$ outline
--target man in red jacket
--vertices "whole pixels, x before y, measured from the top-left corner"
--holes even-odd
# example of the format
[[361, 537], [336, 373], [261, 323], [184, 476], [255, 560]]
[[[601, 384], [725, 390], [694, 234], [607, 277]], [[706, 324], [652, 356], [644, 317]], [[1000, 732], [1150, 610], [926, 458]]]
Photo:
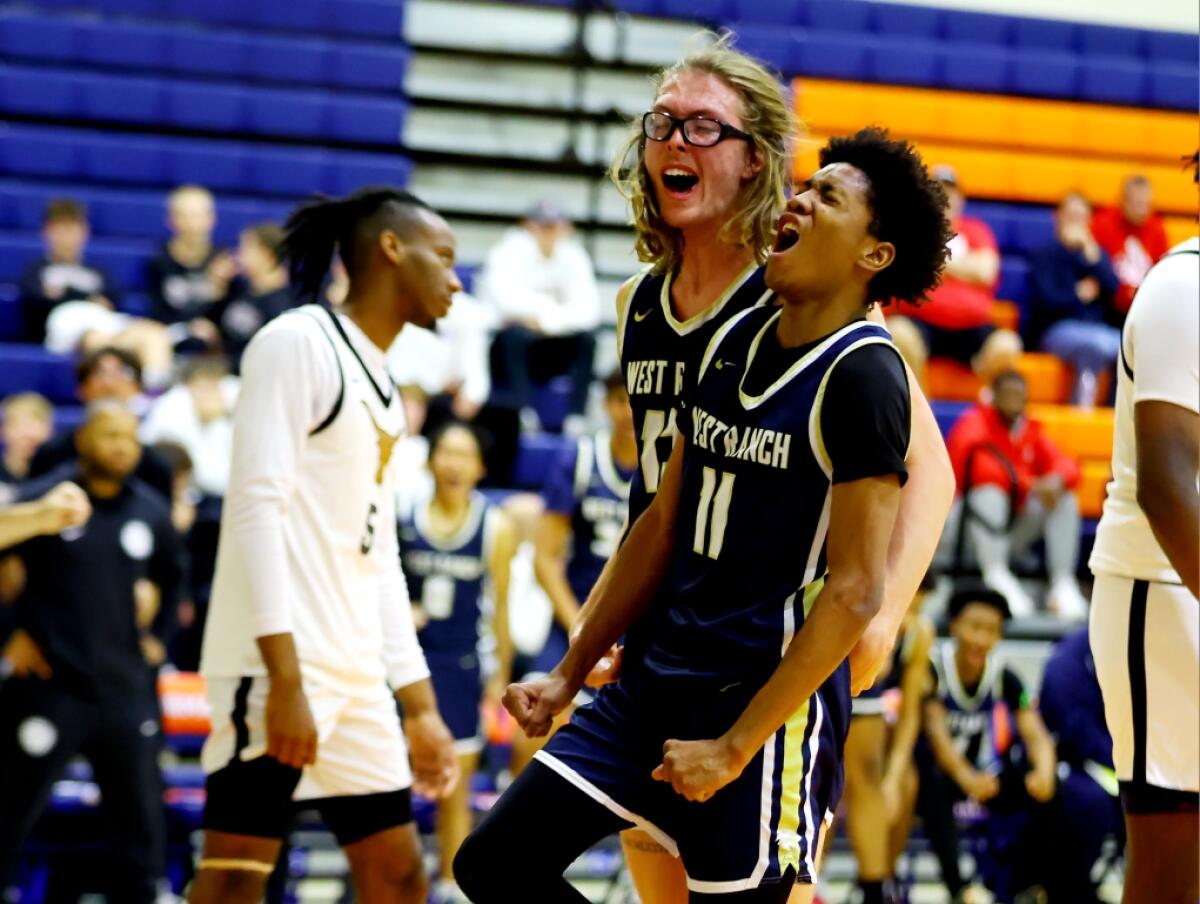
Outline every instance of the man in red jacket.
[[[1033, 614], [1036, 605], [1010, 569], [1011, 556], [1019, 556], [1040, 538], [1045, 541], [1047, 570], [1051, 581], [1046, 603], [1063, 618], [1084, 619], [1088, 607], [1075, 578], [1079, 550], [1080, 516], [1074, 488], [1079, 478], [1078, 464], [1049, 441], [1040, 423], [1026, 417], [1027, 387], [1023, 375], [1007, 370], [992, 381], [992, 403], [979, 403], [965, 413], [949, 432], [947, 442], [959, 493], [944, 533], [937, 561], [948, 564], [954, 554], [965, 504], [969, 514], [966, 523], [967, 554], [979, 564], [984, 583], [1005, 596], [1014, 616]], [[1011, 517], [1014, 502], [1017, 514]]]
[[1122, 323], [1134, 295], [1149, 270], [1168, 250], [1169, 242], [1161, 217], [1153, 211], [1152, 185], [1144, 175], [1136, 174], [1127, 177], [1123, 183], [1120, 205], [1100, 211], [1093, 216], [1092, 231], [1096, 241], [1110, 257], [1120, 284], [1114, 300], [1114, 309], [1120, 313]]

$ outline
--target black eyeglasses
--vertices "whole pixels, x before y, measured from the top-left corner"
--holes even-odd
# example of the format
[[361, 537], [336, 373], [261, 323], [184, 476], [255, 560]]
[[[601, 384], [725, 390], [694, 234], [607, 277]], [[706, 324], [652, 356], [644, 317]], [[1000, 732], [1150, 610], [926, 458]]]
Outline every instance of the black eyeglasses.
[[642, 120], [643, 133], [647, 139], [659, 142], [669, 141], [676, 129], [680, 129], [685, 142], [690, 145], [700, 147], [711, 147], [730, 137], [750, 142], [754, 142], [751, 135], [724, 122], [713, 118], [698, 116], [681, 119], [675, 118], [664, 112], [653, 111], [645, 113]]

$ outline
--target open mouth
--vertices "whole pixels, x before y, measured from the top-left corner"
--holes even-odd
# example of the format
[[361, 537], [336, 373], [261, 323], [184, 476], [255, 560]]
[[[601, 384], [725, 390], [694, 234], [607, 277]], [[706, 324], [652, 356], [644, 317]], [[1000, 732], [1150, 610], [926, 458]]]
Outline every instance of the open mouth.
[[793, 217], [786, 215], [781, 218], [777, 228], [777, 233], [773, 250], [776, 254], [786, 252], [798, 244], [801, 238], [801, 233], [798, 221]]
[[677, 194], [685, 194], [691, 191], [699, 182], [699, 176], [689, 170], [678, 167], [670, 167], [662, 172], [662, 184], [671, 192]]

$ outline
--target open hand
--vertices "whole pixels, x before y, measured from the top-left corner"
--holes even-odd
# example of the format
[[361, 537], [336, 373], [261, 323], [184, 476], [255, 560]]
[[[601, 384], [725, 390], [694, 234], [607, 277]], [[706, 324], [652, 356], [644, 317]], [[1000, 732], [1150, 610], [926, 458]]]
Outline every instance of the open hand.
[[555, 716], [564, 710], [573, 701], [577, 688], [571, 687], [565, 679], [555, 671], [548, 675], [530, 681], [508, 685], [502, 700], [505, 707], [528, 737], [533, 738], [545, 736], [549, 732]]
[[979, 803], [984, 803], [996, 796], [1000, 789], [999, 779], [993, 774], [973, 769], [970, 769], [959, 783], [964, 793]]
[[731, 745], [722, 738], [712, 740], [692, 741], [667, 740], [663, 747], [663, 762], [653, 770], [651, 778], [669, 783], [675, 791], [690, 801], [700, 802], [707, 801], [720, 789], [738, 777], [746, 764], [739, 762]]

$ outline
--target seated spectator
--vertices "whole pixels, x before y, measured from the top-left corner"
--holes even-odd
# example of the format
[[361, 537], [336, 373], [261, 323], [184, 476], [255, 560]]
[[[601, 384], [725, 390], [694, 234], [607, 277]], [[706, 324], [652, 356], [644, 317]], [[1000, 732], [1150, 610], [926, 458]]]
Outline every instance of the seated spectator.
[[1045, 666], [1039, 706], [1047, 728], [1054, 737], [1059, 761], [1059, 785], [1064, 811], [1073, 817], [1071, 824], [1061, 830], [1078, 841], [1065, 852], [1079, 854], [1074, 863], [1063, 861], [1061, 875], [1046, 878], [1051, 900], [1098, 904], [1097, 889], [1089, 876], [1107, 836], [1123, 838], [1123, 821], [1117, 776], [1113, 766], [1112, 741], [1106, 723], [1102, 696], [1089, 643], [1088, 629], [1084, 627], [1060, 640]]
[[1027, 388], [1023, 375], [1011, 370], [998, 376], [992, 384], [992, 402], [977, 404], [960, 418], [947, 435], [947, 446], [957, 479], [959, 495], [949, 515], [936, 560], [944, 568], [955, 557], [960, 530], [965, 530], [965, 552], [979, 564], [985, 585], [1005, 596], [1013, 615], [1028, 616], [1036, 610], [1033, 602], [1011, 570], [1012, 559], [1025, 553], [1039, 539], [1045, 540], [1047, 569], [1050, 581], [1047, 603], [1059, 616], [1072, 619], [1087, 618], [1087, 601], [1080, 592], [1075, 575], [1080, 543], [1080, 518], [1078, 502], [1073, 490], [1079, 479], [1079, 465], [1050, 441], [1039, 422], [1026, 416]]
[[[90, 352], [82, 358], [77, 367], [77, 396], [84, 405], [115, 399], [137, 413], [145, 411], [148, 403], [142, 392], [142, 374], [140, 362], [133, 353], [120, 348], [106, 347]], [[78, 458], [78, 432], [64, 431], [48, 440], [39, 447], [30, 464], [30, 477], [39, 476]], [[142, 452], [136, 468], [136, 476], [167, 499], [171, 498], [172, 486], [169, 465], [150, 448]]]
[[532, 430], [541, 427], [533, 407], [534, 384], [544, 382], [557, 375], [566, 374], [572, 382], [568, 428], [573, 432], [580, 430], [592, 377], [595, 343], [593, 331], [600, 323], [599, 300], [592, 263], [583, 247], [571, 238], [571, 225], [553, 203], [543, 201], [536, 205], [518, 227], [509, 230], [489, 252], [479, 280], [479, 299], [491, 306], [500, 325], [493, 348], [498, 383], [506, 387], [509, 404], [521, 412], [522, 423]]
[[1169, 243], [1162, 220], [1153, 210], [1153, 191], [1149, 180], [1143, 175], [1135, 174], [1126, 178], [1122, 185], [1121, 200], [1118, 206], [1098, 211], [1093, 218], [1092, 230], [1097, 242], [1107, 253], [1111, 259], [1119, 284], [1114, 300], [1114, 308], [1123, 317], [1128, 310], [1134, 295], [1149, 270], [1168, 251]]
[[[1057, 764], [1053, 742], [1018, 675], [998, 661], [994, 650], [1002, 638], [1008, 610], [1004, 597], [991, 590], [964, 590], [955, 594], [948, 606], [951, 639], [932, 655], [936, 687], [924, 706], [926, 737], [934, 759], [921, 777], [921, 814], [932, 837], [956, 836], [954, 804], [969, 799], [982, 809], [985, 843], [977, 864], [981, 879], [998, 901], [1012, 902], [1015, 894], [1037, 884], [1045, 873], [1042, 861], [1058, 855], [1072, 841], [1054, 837], [1052, 852], [1048, 829], [1054, 808], [1046, 806], [1055, 798]], [[954, 896], [965, 886], [959, 874], [957, 843], [937, 850], [944, 880]]]
[[295, 306], [297, 302], [288, 285], [288, 272], [281, 259], [281, 248], [284, 235], [282, 227], [274, 223], [262, 223], [243, 230], [240, 236], [237, 263], [240, 276], [232, 285], [228, 297], [222, 302], [219, 320], [223, 351], [230, 358], [234, 371], [238, 369], [241, 355], [249, 341], [259, 328], [279, 314]]
[[947, 216], [955, 234], [947, 246], [949, 255], [940, 285], [918, 306], [905, 304], [886, 321], [897, 346], [919, 379], [923, 379], [925, 365], [930, 357], [950, 358], [972, 368], [986, 385], [1001, 371], [1013, 368], [1023, 348], [1019, 335], [1011, 331], [996, 329], [991, 318], [995, 289], [999, 276], [1000, 258], [995, 237], [984, 220], [964, 214], [965, 199], [959, 187], [955, 170], [948, 166], [938, 166], [933, 173], [946, 192], [948, 200]]
[[43, 342], [47, 349], [58, 354], [68, 354], [109, 344], [130, 348], [143, 360], [156, 386], [169, 378], [172, 355], [166, 332], [160, 324], [117, 311], [115, 306], [120, 299], [118, 289], [104, 269], [85, 262], [85, 252], [90, 233], [86, 209], [81, 203], [66, 197], [48, 202], [44, 215], [43, 236], [46, 249], [45, 257], [29, 263], [21, 279], [20, 287], [27, 340]]
[[1118, 285], [1110, 260], [1093, 236], [1089, 223], [1092, 209], [1080, 193], [1072, 192], [1065, 196], [1056, 210], [1056, 239], [1035, 252], [1031, 260], [1031, 314], [1026, 335], [1033, 344], [1061, 358], [1073, 367], [1075, 372], [1074, 403], [1086, 406], [1095, 405], [1097, 375], [1111, 368], [1116, 362], [1120, 345], [1120, 328], [1111, 325], [1113, 297]]
[[196, 359], [188, 364], [182, 381], [153, 402], [142, 424], [140, 435], [143, 442], [150, 445], [166, 442], [178, 443], [186, 450], [190, 459], [194, 485], [206, 497], [223, 497], [227, 488], [232, 457], [233, 407], [237, 399], [239, 380], [229, 374], [228, 363], [225, 358], [210, 356]]
[[220, 332], [214, 321], [218, 302], [225, 297], [237, 269], [235, 258], [228, 252], [213, 246], [212, 235], [216, 222], [215, 203], [211, 193], [199, 185], [184, 185], [174, 190], [167, 198], [167, 224], [172, 236], [149, 262], [147, 284], [151, 302], [151, 317], [172, 327], [170, 334], [175, 346], [194, 350], [219, 348]]
[[0, 503], [6, 502], [11, 487], [29, 476], [32, 459], [38, 448], [52, 436], [54, 408], [40, 393], [28, 392], [7, 397], [0, 405], [0, 444], [3, 448], [3, 454], [0, 458]]

